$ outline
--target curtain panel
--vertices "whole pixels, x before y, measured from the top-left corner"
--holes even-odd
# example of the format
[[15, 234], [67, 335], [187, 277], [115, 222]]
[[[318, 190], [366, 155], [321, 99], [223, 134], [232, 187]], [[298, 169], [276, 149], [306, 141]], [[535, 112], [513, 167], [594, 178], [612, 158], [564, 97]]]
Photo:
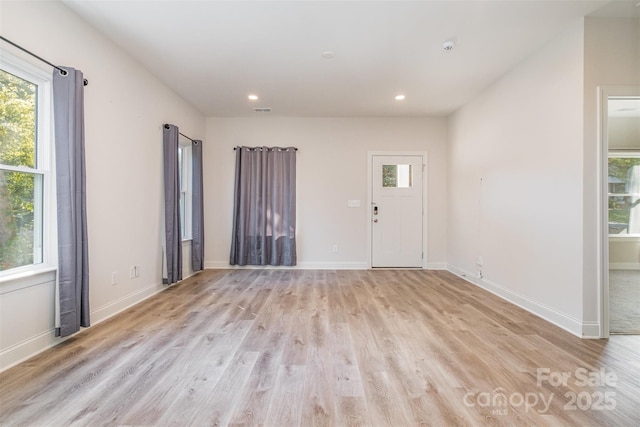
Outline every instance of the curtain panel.
[[180, 208], [180, 187], [178, 155], [179, 141], [179, 129], [175, 125], [165, 124], [163, 128], [164, 199], [165, 245], [164, 251], [165, 255], [166, 268], [163, 272], [163, 284], [172, 284], [182, 280], [182, 242]]
[[230, 255], [230, 265], [259, 265], [292, 266], [297, 263], [296, 246], [296, 150], [293, 146], [286, 148], [274, 147], [244, 147], [236, 147], [236, 161], [234, 199], [233, 228]]
[[192, 147], [192, 271], [196, 272], [204, 269], [204, 223], [203, 200], [203, 176], [202, 141], [198, 140], [193, 140]]
[[88, 251], [86, 204], [85, 136], [84, 131], [84, 79], [81, 71], [66, 67], [59, 67], [66, 71], [65, 76], [58, 70], [53, 71], [53, 94], [56, 174], [57, 224], [58, 249], [56, 335], [64, 337], [79, 331], [80, 327], [90, 327]]

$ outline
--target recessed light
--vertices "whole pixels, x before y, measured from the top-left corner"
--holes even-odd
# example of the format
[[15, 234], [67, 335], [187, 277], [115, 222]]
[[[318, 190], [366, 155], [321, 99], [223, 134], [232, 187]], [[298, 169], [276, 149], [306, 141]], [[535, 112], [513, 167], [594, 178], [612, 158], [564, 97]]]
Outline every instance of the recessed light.
[[399, 94], [395, 96], [395, 100], [396, 100], [400, 101], [405, 99], [406, 98], [405, 95], [401, 94]]
[[253, 101], [258, 100], [258, 96], [254, 94], [250, 94], [249, 96], [248, 94], [248, 99]]
[[335, 53], [332, 51], [326, 51], [322, 52], [321, 56], [326, 59], [331, 59], [335, 57]]

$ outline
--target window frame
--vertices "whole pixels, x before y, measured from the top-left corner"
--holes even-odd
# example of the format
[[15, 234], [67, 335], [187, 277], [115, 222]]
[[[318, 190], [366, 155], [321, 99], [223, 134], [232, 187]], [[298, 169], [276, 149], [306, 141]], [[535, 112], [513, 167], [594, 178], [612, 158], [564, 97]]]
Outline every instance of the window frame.
[[[623, 150], [609, 150], [607, 157], [607, 165], [610, 158], [629, 158], [640, 159], [640, 149], [636, 150], [625, 149]], [[640, 233], [611, 234], [609, 231], [608, 233], [608, 237], [618, 239], [636, 239], [640, 238]], [[607, 190], [607, 206], [609, 206], [609, 202], [612, 197], [625, 197], [629, 196], [636, 195], [640, 198], [640, 193], [612, 193]], [[607, 223], [610, 223], [609, 218], [609, 211], [607, 208]], [[607, 228], [610, 230], [610, 227]]]
[[179, 161], [180, 202], [181, 226], [181, 237], [182, 241], [192, 241], [192, 169], [193, 165], [192, 144], [190, 140], [179, 134], [179, 151], [178, 155]]
[[[39, 246], [38, 251], [40, 255], [39, 259], [34, 256], [34, 263], [0, 271], [0, 283], [56, 269], [57, 251], [56, 216], [54, 147], [52, 74], [50, 69], [44, 69], [29, 62], [0, 48], [0, 69], [36, 85], [36, 121], [35, 164], [33, 168], [22, 166], [0, 165], [2, 170], [33, 174], [41, 176], [40, 187], [41, 197], [34, 197], [34, 247]], [[37, 186], [37, 179], [33, 186]]]

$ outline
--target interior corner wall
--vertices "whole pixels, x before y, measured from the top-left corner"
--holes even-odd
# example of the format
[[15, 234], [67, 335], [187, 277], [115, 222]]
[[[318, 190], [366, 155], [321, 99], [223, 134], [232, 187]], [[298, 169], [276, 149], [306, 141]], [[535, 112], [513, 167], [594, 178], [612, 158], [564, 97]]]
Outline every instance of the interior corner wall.
[[[193, 138], [204, 139], [205, 118], [137, 62], [59, 2], [43, 1], [2, 1], [0, 5], [0, 25], [3, 36], [52, 62], [82, 70], [89, 83], [85, 90], [85, 124], [91, 320], [94, 324], [163, 289], [161, 282], [162, 203], [162, 124], [168, 122], [178, 125], [182, 131]], [[46, 277], [39, 285], [23, 288], [15, 283], [0, 283], [0, 371], [60, 341], [53, 337], [53, 281]], [[38, 65], [43, 65], [2, 42], [2, 47]], [[140, 266], [140, 276], [130, 280], [129, 268], [134, 265]], [[112, 272], [117, 272], [118, 284], [111, 285]]]
[[[598, 171], [600, 166], [598, 124], [600, 120], [598, 106], [598, 91], [600, 86], [631, 86], [640, 87], [640, 18], [585, 18], [584, 73], [584, 231], [584, 282], [583, 319], [586, 324], [598, 325], [600, 318], [601, 273], [597, 267], [602, 263], [599, 258], [598, 237], [599, 228], [598, 219], [599, 206], [597, 197], [598, 185]], [[595, 331], [584, 335], [594, 335]]]
[[578, 20], [544, 47], [521, 63], [451, 117], [449, 126], [448, 179], [449, 184], [448, 261], [450, 270], [579, 336], [582, 332], [582, 231], [583, 129], [582, 125], [583, 79], [583, 20]]
[[[234, 146], [295, 146], [299, 148], [297, 155], [297, 243], [299, 268], [359, 269], [368, 267], [367, 228], [370, 224], [367, 204], [367, 167], [369, 151], [428, 151], [428, 183], [427, 220], [428, 228], [427, 261], [429, 268], [444, 268], [446, 259], [446, 118], [301, 118], [259, 117], [255, 118], [208, 118], [207, 125], [204, 180], [205, 184], [205, 234], [206, 267], [228, 268], [232, 225], [235, 155]], [[348, 200], [361, 200], [360, 208], [348, 208]], [[331, 249], [334, 244], [338, 246], [338, 253], [333, 253]]]

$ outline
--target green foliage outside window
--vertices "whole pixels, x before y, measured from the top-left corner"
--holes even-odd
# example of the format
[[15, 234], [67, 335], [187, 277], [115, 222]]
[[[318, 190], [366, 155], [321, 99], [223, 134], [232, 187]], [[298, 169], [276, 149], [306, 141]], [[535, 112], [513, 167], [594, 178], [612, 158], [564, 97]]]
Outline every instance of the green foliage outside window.
[[[35, 183], [41, 176], [28, 170], [36, 167], [36, 85], [0, 70], [0, 271], [34, 263], [34, 215]], [[22, 170], [6, 170], [3, 166], [25, 168]]]
[[383, 183], [383, 187], [397, 187], [397, 175], [398, 177], [397, 169], [397, 165], [382, 165]]
[[640, 165], [640, 158], [636, 157], [610, 157], [608, 161], [609, 193], [608, 203], [609, 213], [610, 234], [626, 233], [626, 226], [629, 222], [630, 212], [636, 197], [625, 195], [628, 182], [630, 179], [629, 172], [633, 166]]

